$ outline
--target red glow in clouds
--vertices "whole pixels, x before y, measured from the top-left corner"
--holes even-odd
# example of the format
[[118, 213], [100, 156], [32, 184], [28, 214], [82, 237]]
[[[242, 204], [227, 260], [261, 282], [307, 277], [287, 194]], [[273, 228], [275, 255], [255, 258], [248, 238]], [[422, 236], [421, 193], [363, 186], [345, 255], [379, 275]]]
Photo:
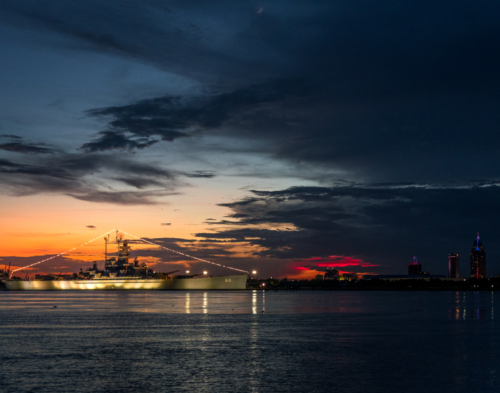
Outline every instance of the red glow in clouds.
[[[352, 272], [337, 269], [350, 266], [355, 267], [375, 267], [380, 265], [367, 263], [359, 259], [346, 256], [331, 255], [325, 258], [321, 257], [313, 257], [302, 260], [299, 263], [307, 266], [293, 266], [293, 269], [301, 271], [300, 275], [305, 277], [304, 274], [309, 276], [325, 270], [320, 268], [331, 267], [339, 270], [339, 274], [352, 273]], [[373, 272], [356, 272], [357, 275], [374, 274]]]
[[341, 267], [352, 266], [371, 267], [380, 266], [378, 265], [372, 264], [365, 262], [360, 259], [357, 259], [346, 256], [331, 255], [326, 258], [320, 257], [314, 257], [305, 259], [300, 262], [304, 263], [313, 262], [317, 262], [315, 266], [322, 267]]

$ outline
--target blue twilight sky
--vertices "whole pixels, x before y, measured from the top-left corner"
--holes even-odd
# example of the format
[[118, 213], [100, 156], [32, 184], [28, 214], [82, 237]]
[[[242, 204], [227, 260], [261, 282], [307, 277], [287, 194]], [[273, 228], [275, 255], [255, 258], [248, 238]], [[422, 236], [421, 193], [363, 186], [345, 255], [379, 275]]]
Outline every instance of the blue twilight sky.
[[[462, 254], [462, 275], [467, 275], [468, 253], [479, 230], [487, 253], [487, 274], [500, 273], [499, 186], [499, 77], [500, 4], [496, 1], [422, 1], [413, 3], [385, 1], [279, 1], [255, 2], [211, 1], [27, 1], [19, 0], [0, 3], [0, 179], [1, 199], [9, 229], [3, 229], [3, 236], [30, 235], [29, 211], [39, 204], [51, 222], [39, 218], [33, 238], [66, 231], [85, 235], [89, 224], [105, 231], [126, 216], [135, 218], [125, 226], [164, 243], [249, 269], [257, 265], [264, 275], [314, 274], [329, 265], [362, 273], [404, 273], [413, 255], [417, 255], [425, 270], [444, 275], [449, 251]], [[0, 253], [5, 260], [19, 253], [6, 246]], [[143, 253], [158, 263], [168, 263], [168, 257]], [[30, 259], [45, 255], [42, 249], [33, 248]]]

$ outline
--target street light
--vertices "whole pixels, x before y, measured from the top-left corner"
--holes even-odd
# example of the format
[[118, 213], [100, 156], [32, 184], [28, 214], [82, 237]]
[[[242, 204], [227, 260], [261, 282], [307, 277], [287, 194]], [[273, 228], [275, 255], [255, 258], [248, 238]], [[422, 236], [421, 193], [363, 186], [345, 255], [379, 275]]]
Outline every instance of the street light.
[[207, 271], [204, 271], [203, 274], [206, 275], [207, 273]]
[[254, 274], [257, 274], [257, 272], [258, 271], [254, 270], [253, 269], [252, 274], [256, 275]]
[[189, 274], [191, 272], [188, 270], [186, 270], [186, 273]]

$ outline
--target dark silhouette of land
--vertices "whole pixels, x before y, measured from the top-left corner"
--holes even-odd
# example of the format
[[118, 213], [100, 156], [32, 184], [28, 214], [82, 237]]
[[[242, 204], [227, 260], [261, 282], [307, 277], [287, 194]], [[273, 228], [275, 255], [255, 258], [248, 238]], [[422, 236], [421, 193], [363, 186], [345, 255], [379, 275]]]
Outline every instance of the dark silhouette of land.
[[423, 278], [390, 280], [378, 279], [345, 281], [331, 280], [282, 280], [270, 279], [257, 281], [252, 279], [249, 283], [249, 289], [260, 289], [280, 291], [322, 291], [320, 290], [333, 291], [360, 290], [360, 291], [381, 290], [408, 291], [423, 290], [427, 291], [431, 290], [436, 291], [454, 291], [458, 290], [463, 291], [495, 291], [500, 290], [500, 277], [488, 279], [480, 279], [472, 278], [456, 280], [442, 279], [421, 279]]

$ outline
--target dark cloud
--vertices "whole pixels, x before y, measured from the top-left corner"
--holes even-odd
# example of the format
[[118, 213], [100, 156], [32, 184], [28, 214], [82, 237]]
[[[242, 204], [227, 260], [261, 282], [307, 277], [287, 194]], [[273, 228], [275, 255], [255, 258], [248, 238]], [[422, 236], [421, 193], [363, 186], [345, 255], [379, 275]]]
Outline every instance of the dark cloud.
[[97, 228], [96, 227], [92, 225], [90, 225], [86, 226], [86, 227], [93, 230]]
[[80, 149], [90, 153], [94, 152], [118, 149], [119, 150], [128, 150], [141, 149], [149, 147], [158, 142], [157, 140], [148, 140], [144, 138], [132, 139], [123, 134], [124, 133], [109, 131], [99, 132], [100, 137], [97, 139], [82, 145]]
[[[163, 246], [182, 253], [204, 259], [204, 258], [218, 260], [218, 262], [224, 264], [223, 258], [229, 258], [235, 254], [230, 249], [223, 247], [225, 245], [214, 246], [213, 244], [204, 242], [197, 239], [169, 238], [155, 238], [153, 239], [146, 239]], [[186, 257], [164, 249], [153, 248], [149, 248], [146, 250], [136, 251], [143, 256], [154, 256], [159, 257], [163, 262], [174, 261], [188, 261], [191, 259]], [[191, 261], [195, 264], [195, 259]]]
[[4, 138], [18, 140], [22, 140], [23, 138], [19, 136], [15, 135], [6, 134], [2, 134], [1, 133], [0, 138]]
[[[61, 193], [86, 201], [131, 205], [138, 204], [155, 204], [160, 197], [171, 195], [175, 194], [177, 174], [163, 168], [134, 161], [128, 157], [125, 161], [118, 156], [61, 154], [55, 157], [37, 161], [38, 165], [20, 163], [0, 158], [0, 182], [3, 186], [3, 191], [16, 195], [28, 195], [40, 193]], [[106, 189], [102, 189], [101, 181], [95, 175], [105, 176], [108, 172], [121, 175], [117, 180], [139, 189], [151, 186], [158, 186], [155, 190], [133, 191], [122, 191]]]
[[212, 178], [216, 176], [215, 172], [213, 171], [208, 171], [198, 170], [200, 171], [196, 171], [189, 173], [184, 173], [184, 176], [191, 178]]
[[88, 192], [78, 193], [68, 193], [67, 195], [77, 199], [92, 202], [128, 205], [149, 205], [158, 204], [157, 198], [170, 195], [176, 195], [176, 193], [164, 191], [165, 190], [155, 191], [143, 191], [139, 192], [121, 191], [104, 191], [92, 190]]
[[113, 179], [122, 182], [126, 184], [134, 187], [138, 189], [142, 189], [151, 186], [162, 186], [163, 184], [159, 181], [152, 179], [135, 177], [123, 177], [119, 178], [115, 178]]
[[23, 142], [12, 142], [8, 143], [0, 144], [0, 150], [3, 150], [11, 152], [15, 152], [25, 154], [54, 154], [54, 150], [45, 146], [44, 144], [37, 145]]
[[159, 98], [151, 99], [140, 101], [134, 104], [118, 107], [111, 107], [99, 109], [94, 109], [87, 112], [89, 116], [100, 118], [110, 118], [108, 125], [115, 133], [120, 132], [129, 132], [134, 135], [141, 137], [159, 136], [163, 141], [172, 141], [178, 138], [189, 136], [176, 130], [181, 129], [186, 129], [193, 113], [189, 108], [185, 108], [181, 102], [179, 97], [161, 97]]
[[34, 165], [14, 162], [4, 159], [0, 159], [0, 172], [8, 173], [29, 174], [68, 179], [73, 180], [86, 175], [106, 170], [110, 170], [137, 176], [148, 177], [162, 178], [171, 180], [175, 178], [175, 173], [165, 169], [148, 164], [137, 162], [130, 159], [124, 160], [117, 156], [65, 154], [54, 158], [50, 158], [43, 160], [37, 160], [41, 165]]
[[198, 241], [193, 239], [177, 238], [153, 238], [149, 239], [146, 239], [152, 241], [155, 243], [159, 243], [164, 246], [167, 247], [172, 248], [172, 246], [181, 246], [184, 244], [192, 244], [197, 242]]
[[[270, 83], [251, 86], [217, 94], [208, 94], [203, 96], [185, 97], [166, 96], [141, 101], [125, 106], [94, 109], [87, 112], [89, 116], [108, 120], [109, 131], [100, 132], [101, 138], [95, 141], [84, 144], [81, 148], [88, 151], [145, 148], [159, 141], [147, 138], [160, 138], [164, 141], [172, 141], [176, 139], [190, 136], [200, 131], [216, 129], [226, 125], [242, 127], [237, 124], [245, 119], [248, 123], [249, 114], [262, 110], [261, 105], [279, 102], [285, 98], [304, 94], [307, 88], [298, 80], [277, 80]], [[125, 136], [124, 132], [139, 139], [133, 140]], [[262, 112], [262, 116], [270, 116]]]
[[17, 175], [26, 175], [41, 176], [45, 176], [57, 179], [71, 180], [73, 178], [69, 171], [62, 169], [47, 166], [31, 165], [27, 164], [17, 163], [4, 159], [0, 159], [0, 173], [6, 174]]
[[145, 148], [161, 140], [170, 141], [210, 132], [225, 136], [226, 141], [242, 138], [250, 152], [263, 145], [275, 158], [296, 164], [310, 164], [329, 173], [342, 173], [354, 178], [393, 182], [405, 180], [420, 182], [458, 179], [496, 178], [498, 174], [494, 162], [500, 142], [498, 105], [500, 55], [493, 49], [500, 36], [497, 20], [500, 15], [500, 7], [497, 1], [448, 3], [425, 1], [409, 5], [383, 1], [374, 6], [366, 1], [344, 1], [332, 3], [291, 1], [284, 6], [273, 2], [266, 6], [266, 13], [256, 14], [253, 6], [224, 1], [203, 8], [202, 15], [197, 2], [178, 3], [166, 13], [161, 2], [129, 2], [127, 7], [109, 5], [103, 13], [101, 3], [90, 1], [54, 7], [52, 0], [39, 3], [15, 2], [1, 4], [0, 13], [5, 23], [71, 38], [71, 48], [105, 52], [147, 63], [198, 82], [202, 88], [183, 95], [173, 94], [87, 111], [90, 117], [102, 119], [107, 126], [96, 139], [83, 145], [82, 149], [90, 152], [117, 149], [132, 150]]
[[[492, 273], [500, 270], [500, 252], [494, 248], [493, 240], [500, 235], [496, 223], [500, 218], [495, 212], [497, 200], [500, 195], [500, 186], [491, 182], [457, 186], [442, 186], [426, 184], [360, 185], [349, 187], [298, 187], [277, 191], [253, 191], [260, 197], [223, 205], [232, 208], [236, 220], [209, 223], [226, 226], [212, 233], [198, 233], [196, 238], [225, 242], [245, 242], [257, 248], [256, 255], [275, 258], [302, 260], [314, 257], [326, 258], [332, 255], [350, 256], [360, 258], [367, 263], [381, 265], [380, 272], [395, 272], [404, 273], [413, 254], [419, 255], [425, 269], [443, 275], [446, 271], [447, 254], [454, 251], [467, 256], [477, 231], [481, 231], [485, 240], [490, 242], [488, 270]], [[462, 274], [467, 275], [466, 262]], [[227, 229], [227, 225], [231, 225], [236, 229]], [[237, 229], [240, 225], [248, 228]]]
[[162, 223], [160, 225], [165, 226], [169, 226], [172, 224], [170, 223]]
[[[252, 17], [256, 18], [253, 6], [245, 5], [239, 7], [230, 2], [220, 3], [215, 7], [206, 7], [201, 15], [198, 2], [178, 4], [170, 11], [166, 11], [162, 1], [149, 1], [147, 5], [139, 1], [131, 1], [125, 6], [118, 4], [107, 4], [104, 11], [103, 4], [95, 0], [87, 0], [82, 3], [67, 4], [63, 6], [50, 0], [46, 0], [36, 4], [25, 2], [1, 3], [0, 19], [5, 23], [26, 29], [37, 30], [50, 37], [44, 39], [61, 49], [73, 50], [77, 49], [120, 56], [153, 65], [161, 69], [180, 74], [187, 74], [194, 78], [206, 78], [207, 73], [214, 82], [223, 75], [226, 80], [236, 80], [245, 77], [269, 74], [269, 67], [242, 48], [259, 43], [245, 32], [243, 38], [238, 34], [229, 36], [233, 38], [229, 50], [220, 48], [221, 36], [229, 26], [223, 26], [232, 19], [238, 24], [237, 19]], [[260, 44], [260, 53], [279, 59], [273, 52], [273, 48], [267, 48]], [[232, 9], [233, 18], [224, 17], [219, 11], [225, 8], [225, 13]], [[244, 40], [240, 46], [233, 39], [239, 36]], [[66, 40], [57, 40], [58, 36], [69, 38], [70, 42]]]

